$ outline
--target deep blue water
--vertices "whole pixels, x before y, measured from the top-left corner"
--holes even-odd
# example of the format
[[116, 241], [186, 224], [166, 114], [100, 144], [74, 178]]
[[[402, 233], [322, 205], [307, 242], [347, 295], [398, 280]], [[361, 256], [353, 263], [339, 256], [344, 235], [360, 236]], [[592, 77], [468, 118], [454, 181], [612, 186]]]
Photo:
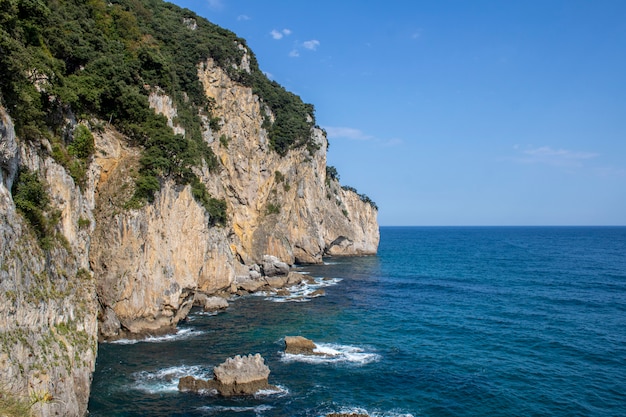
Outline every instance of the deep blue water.
[[[375, 416], [626, 416], [626, 228], [562, 227], [466, 227], [460, 228], [382, 227], [378, 257], [328, 258], [325, 265], [303, 267], [311, 276], [336, 279], [322, 282], [326, 295], [296, 303], [269, 296], [251, 296], [235, 300], [226, 312], [213, 316], [194, 311], [175, 337], [128, 344], [100, 344], [89, 409], [92, 416], [320, 416], [330, 412], [366, 412]], [[188, 374], [210, 377], [212, 368], [232, 355], [262, 353], [271, 371], [270, 382], [281, 387], [281, 392], [240, 399], [225, 399], [215, 396], [176, 392], [178, 377]], [[282, 355], [284, 336], [301, 335], [313, 340], [324, 349], [341, 354], [329, 360]]]

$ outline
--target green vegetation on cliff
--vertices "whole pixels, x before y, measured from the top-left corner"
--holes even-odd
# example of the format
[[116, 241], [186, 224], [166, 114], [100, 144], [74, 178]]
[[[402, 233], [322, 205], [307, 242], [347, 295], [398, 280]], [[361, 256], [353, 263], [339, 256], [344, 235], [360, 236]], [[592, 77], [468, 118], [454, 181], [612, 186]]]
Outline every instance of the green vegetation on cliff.
[[49, 249], [52, 243], [52, 239], [55, 235], [54, 229], [59, 220], [60, 213], [50, 208], [50, 199], [45, 185], [40, 179], [36, 172], [29, 171], [21, 168], [12, 188], [13, 197], [17, 210], [23, 215], [30, 225], [35, 234], [40, 245], [44, 249]]
[[[54, 157], [62, 163], [80, 185], [83, 181], [85, 167], [93, 151], [85, 141], [85, 131], [74, 132], [69, 122], [73, 117], [92, 122], [91, 129], [103, 128], [96, 120], [103, 120], [114, 125], [130, 137], [132, 144], [143, 148], [141, 166], [131, 207], [152, 199], [163, 178], [172, 178], [183, 184], [193, 184], [195, 197], [221, 222], [225, 205], [209, 196], [198, 183], [193, 167], [201, 165], [203, 160], [211, 171], [219, 169], [219, 162], [202, 137], [201, 117], [208, 119], [213, 130], [217, 130], [219, 120], [212, 116], [212, 101], [206, 97], [197, 75], [198, 65], [210, 58], [234, 80], [252, 88], [273, 113], [274, 122], [268, 117], [264, 126], [268, 131], [272, 148], [281, 155], [294, 148], [304, 146], [311, 151], [317, 148], [310, 135], [314, 120], [314, 108], [266, 77], [260, 70], [254, 54], [247, 50], [245, 41], [234, 34], [209, 22], [190, 11], [159, 0], [0, 0], [0, 91], [6, 107], [14, 121], [19, 137], [35, 142], [47, 140], [53, 144]], [[173, 99], [178, 112], [177, 123], [185, 129], [185, 136], [175, 134], [167, 125], [167, 120], [150, 109], [147, 97], [158, 86]], [[247, 52], [251, 71], [241, 68], [242, 59]]]
[[[362, 202], [369, 204], [374, 210], [379, 210], [377, 204], [368, 196], [364, 194], [359, 193], [354, 187], [348, 186], [342, 186], [343, 190], [352, 192], [356, 194]], [[329, 186], [331, 181], [339, 181], [340, 177], [337, 170], [334, 166], [326, 166], [326, 185]]]

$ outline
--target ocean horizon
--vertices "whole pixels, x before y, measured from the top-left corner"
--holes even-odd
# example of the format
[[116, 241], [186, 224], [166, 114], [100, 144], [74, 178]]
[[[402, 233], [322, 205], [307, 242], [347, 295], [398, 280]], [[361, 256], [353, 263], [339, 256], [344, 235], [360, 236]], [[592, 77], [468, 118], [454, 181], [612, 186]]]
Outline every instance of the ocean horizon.
[[[226, 312], [210, 315], [195, 308], [174, 335], [100, 344], [89, 408], [90, 416], [324, 416], [332, 412], [361, 413], [378, 416], [626, 416], [626, 226], [380, 226], [381, 240], [377, 256], [326, 258], [323, 265], [296, 266], [297, 270], [315, 278], [315, 283], [295, 288], [290, 295], [267, 293], [234, 298]], [[209, 393], [203, 395], [177, 392], [177, 382], [185, 374], [210, 379], [213, 368], [231, 356], [261, 353], [271, 370], [269, 381], [280, 389], [244, 398], [228, 399]], [[284, 354], [284, 337], [297, 335], [312, 339], [328, 357]]]

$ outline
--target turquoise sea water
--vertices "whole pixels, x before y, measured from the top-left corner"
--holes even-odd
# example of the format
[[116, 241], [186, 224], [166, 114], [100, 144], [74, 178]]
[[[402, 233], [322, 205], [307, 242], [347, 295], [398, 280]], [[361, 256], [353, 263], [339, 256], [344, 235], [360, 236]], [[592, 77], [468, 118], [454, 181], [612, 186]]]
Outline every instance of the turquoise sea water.
[[[89, 409], [92, 416], [320, 416], [333, 412], [366, 412], [373, 416], [626, 416], [626, 228], [561, 227], [501, 228], [382, 227], [378, 257], [327, 258], [325, 265], [301, 267], [319, 281], [319, 286], [301, 289], [302, 295], [322, 286], [326, 296], [288, 300], [270, 295], [245, 297], [233, 301], [227, 312], [209, 316], [195, 310], [174, 336], [133, 343], [100, 344]], [[270, 383], [280, 386], [280, 391], [239, 399], [176, 392], [177, 379], [187, 374], [210, 377], [212, 368], [232, 355], [261, 352], [271, 370]], [[282, 355], [284, 336], [301, 335], [314, 340], [324, 351], [337, 353], [332, 359]]]

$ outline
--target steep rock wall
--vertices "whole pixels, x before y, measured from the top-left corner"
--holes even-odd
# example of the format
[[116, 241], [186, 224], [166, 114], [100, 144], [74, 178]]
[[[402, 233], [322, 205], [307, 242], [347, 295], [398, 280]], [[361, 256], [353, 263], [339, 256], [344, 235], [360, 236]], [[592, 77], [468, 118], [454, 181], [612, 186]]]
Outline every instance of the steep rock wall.
[[229, 286], [234, 277], [233, 258], [223, 228], [209, 227], [209, 219], [204, 209], [194, 199], [188, 186], [182, 187], [167, 180], [153, 202], [139, 209], [126, 209], [125, 204], [131, 196], [132, 171], [138, 167], [138, 150], [126, 147], [122, 136], [111, 129], [102, 134], [95, 135], [97, 152], [93, 167], [97, 174], [96, 213], [96, 226], [91, 253], [91, 264], [98, 281], [98, 294], [101, 305], [101, 321], [100, 332], [103, 337], [118, 337], [134, 333], [158, 332], [172, 328], [191, 308], [195, 291], [212, 292]]
[[[312, 153], [302, 148], [289, 151], [284, 157], [271, 150], [267, 133], [262, 128], [263, 116], [270, 112], [250, 89], [233, 82], [223, 70], [209, 60], [199, 66], [198, 74], [207, 95], [215, 100], [215, 111], [222, 121], [221, 129], [208, 136], [214, 151], [219, 157], [223, 165], [218, 184], [229, 184], [222, 188], [215, 186], [212, 191], [225, 197], [229, 204], [229, 211], [232, 215], [232, 226], [236, 236], [233, 242], [239, 256], [247, 263], [259, 263], [263, 255], [271, 254], [288, 263], [320, 263], [324, 254], [345, 255], [376, 254], [379, 239], [376, 209], [361, 201], [354, 192], [341, 189], [337, 183], [326, 179], [326, 163], [327, 141], [321, 130], [314, 128], [311, 135], [318, 148]], [[339, 239], [345, 242], [340, 250], [333, 243]], [[214, 140], [217, 135], [223, 136], [225, 140]]]
[[[94, 279], [89, 271], [87, 255], [90, 242], [89, 227], [79, 227], [79, 218], [83, 219], [82, 224], [92, 218], [90, 205], [65, 170], [48, 157], [42, 156], [38, 151], [16, 141], [11, 121], [4, 109], [0, 108], [1, 125], [0, 130], [1, 167], [0, 188], [0, 380], [5, 390], [34, 402], [33, 413], [42, 416], [82, 416], [86, 413], [91, 377], [95, 364], [97, 323], [96, 318], [97, 308]], [[54, 229], [57, 235], [44, 251], [30, 227], [16, 210], [10, 191], [10, 184], [16, 173], [18, 163], [39, 174], [46, 182], [54, 211], [58, 209], [59, 221]]]

